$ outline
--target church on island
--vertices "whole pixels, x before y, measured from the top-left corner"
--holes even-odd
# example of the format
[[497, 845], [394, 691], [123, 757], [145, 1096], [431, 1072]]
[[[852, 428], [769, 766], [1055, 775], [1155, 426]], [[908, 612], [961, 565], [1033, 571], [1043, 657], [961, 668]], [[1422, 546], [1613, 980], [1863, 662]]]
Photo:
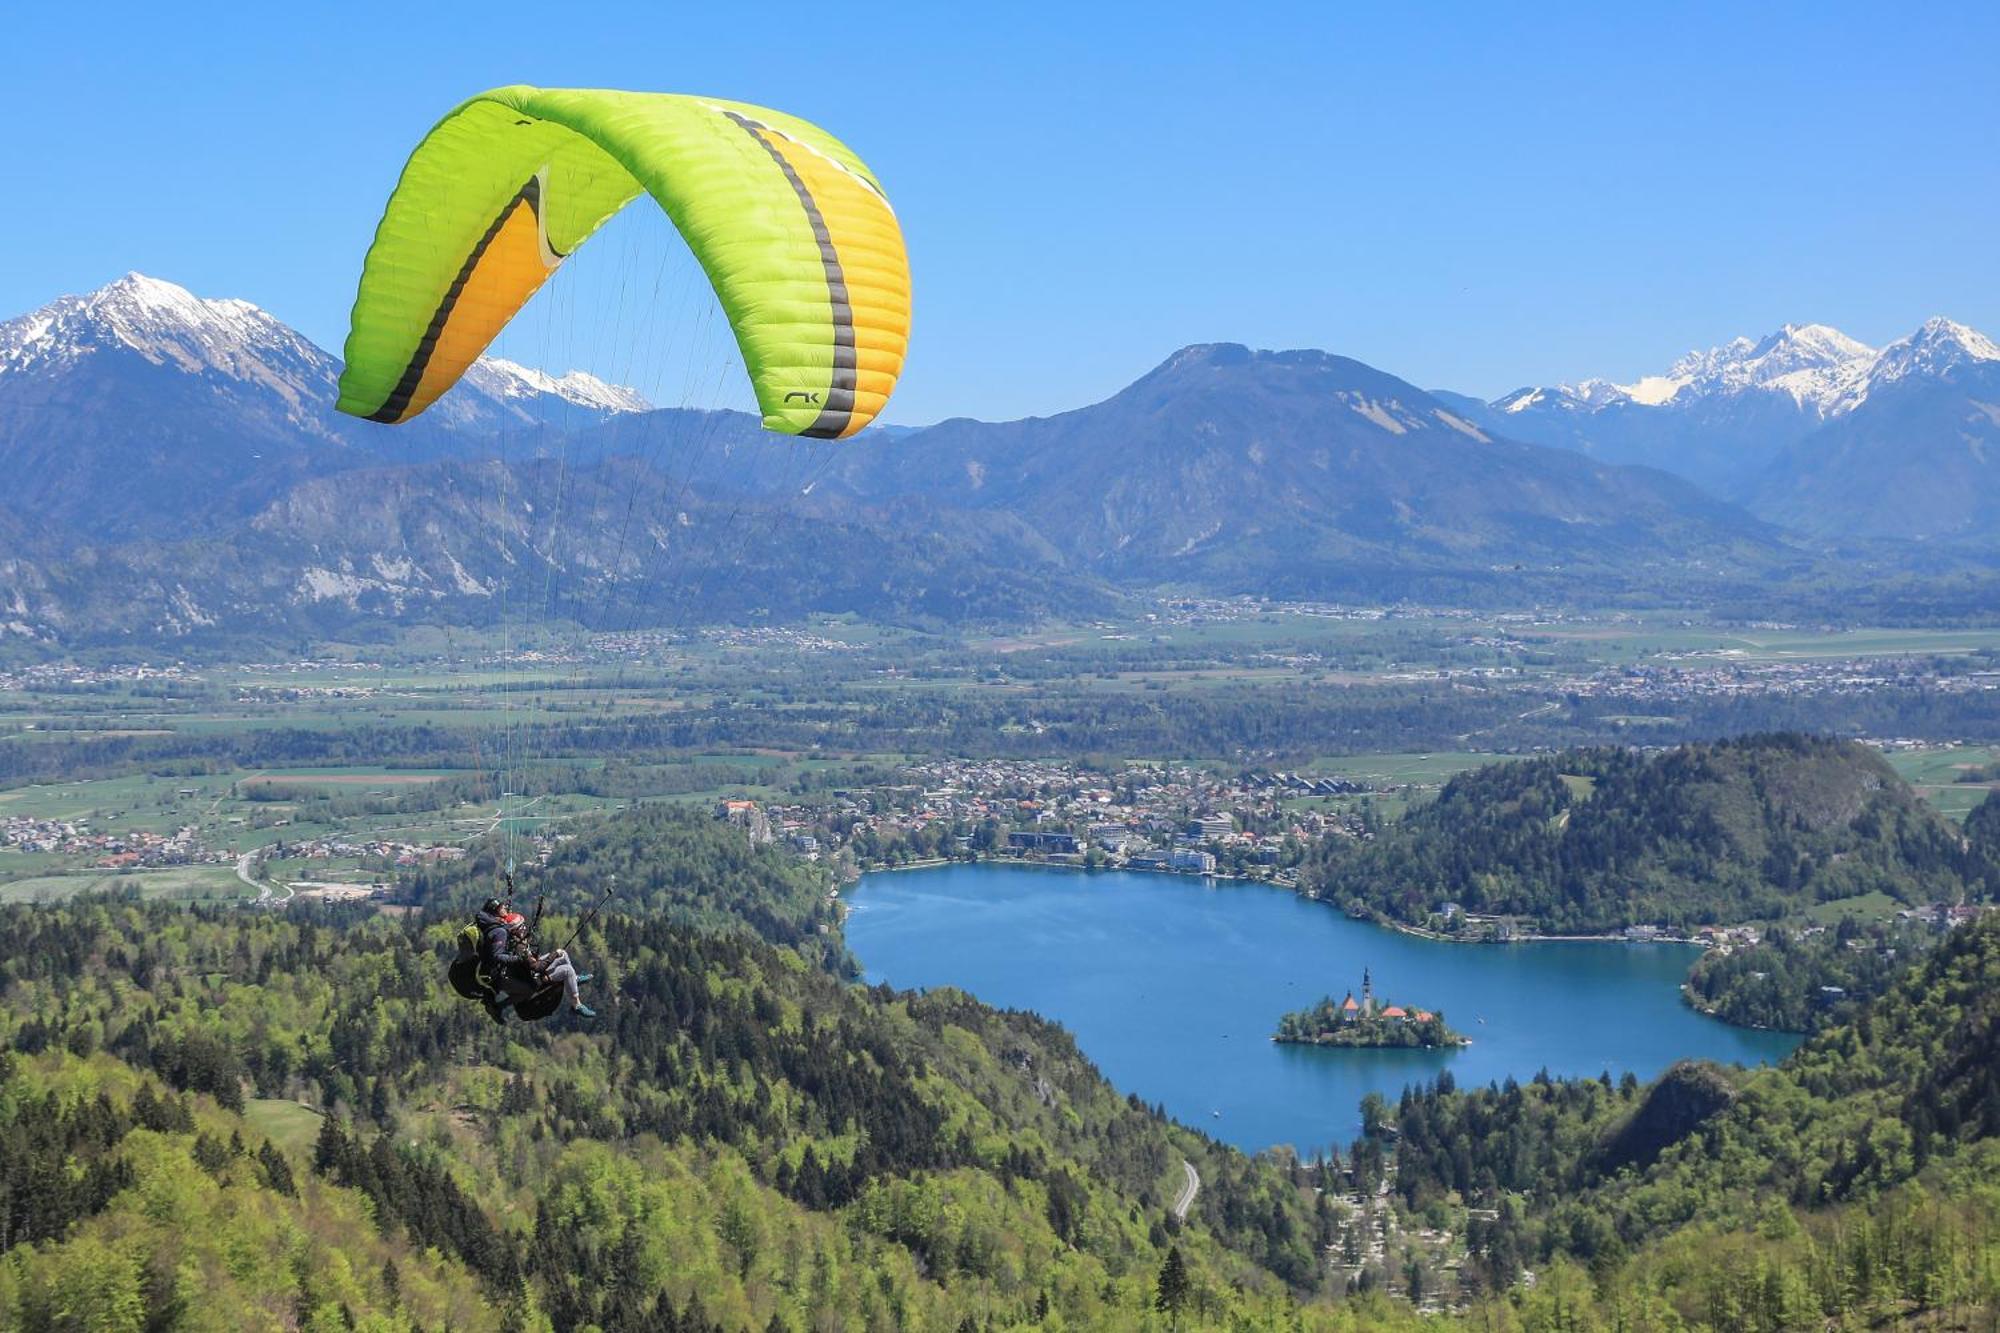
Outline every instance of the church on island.
[[1329, 996], [1307, 1009], [1284, 1014], [1273, 1037], [1274, 1041], [1326, 1045], [1392, 1047], [1431, 1047], [1468, 1045], [1468, 1040], [1445, 1025], [1441, 1012], [1418, 1007], [1384, 1003], [1373, 994], [1372, 973], [1365, 968], [1359, 1000], [1350, 989], [1338, 1004]]
[[1431, 1011], [1420, 1009], [1410, 1010], [1398, 1005], [1384, 1005], [1372, 995], [1372, 972], [1365, 966], [1361, 999], [1357, 1002], [1352, 990], [1348, 991], [1339, 1008], [1340, 1022], [1352, 1023], [1367, 1019], [1396, 1023], [1416, 1022], [1425, 1023], [1433, 1021], [1436, 1016]]

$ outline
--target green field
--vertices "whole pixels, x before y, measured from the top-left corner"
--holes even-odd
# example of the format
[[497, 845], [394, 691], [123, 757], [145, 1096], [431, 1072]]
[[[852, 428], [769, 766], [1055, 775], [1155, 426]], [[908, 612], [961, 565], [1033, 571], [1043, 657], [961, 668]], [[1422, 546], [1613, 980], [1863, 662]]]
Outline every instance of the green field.
[[0, 792], [0, 818], [74, 819], [115, 813], [127, 819], [134, 828], [179, 827], [170, 821], [210, 805], [228, 794], [231, 779], [212, 775], [193, 777], [137, 775], [91, 781], [29, 786]]
[[1309, 767], [1311, 772], [1383, 785], [1438, 785], [1458, 773], [1487, 764], [1504, 761], [1511, 756], [1472, 752], [1366, 754], [1318, 760]]
[[2000, 650], [2000, 631], [1988, 629], [1962, 630], [1866, 629], [1825, 632], [1802, 630], [1732, 630], [1695, 626], [1655, 626], [1609, 627], [1555, 625], [1519, 629], [1521, 636], [1574, 645], [1589, 645], [1607, 661], [1624, 661], [1648, 656], [1725, 653], [1737, 661], [1775, 662], [1887, 656], [1952, 655]]
[[1561, 780], [1574, 798], [1578, 800], [1588, 800], [1595, 792], [1596, 780], [1587, 776], [1561, 774]]
[[1880, 892], [1819, 903], [1807, 909], [1805, 915], [1818, 924], [1831, 925], [1846, 917], [1853, 917], [1863, 921], [1887, 920], [1894, 917], [1906, 905]]
[[1941, 746], [1943, 747], [1896, 750], [1886, 755], [1890, 765], [1926, 799], [1951, 818], [1962, 819], [2000, 784], [1964, 782], [1958, 780], [1964, 773], [2000, 762], [2000, 746]]
[[295, 1158], [309, 1157], [319, 1134], [322, 1118], [319, 1112], [292, 1100], [256, 1098], [246, 1102], [244, 1114], [248, 1122]]
[[341, 857], [312, 859], [270, 858], [263, 861], [261, 877], [277, 885], [300, 881], [317, 881], [347, 883], [373, 882], [389, 872], [368, 869], [359, 858]]
[[1990, 629], [1972, 630], [1861, 629], [1831, 633], [1784, 632], [1738, 636], [1747, 656], [1774, 661], [1859, 656], [1953, 655], [2000, 649], [2000, 633]]
[[458, 770], [330, 767], [313, 769], [261, 770], [238, 778], [239, 783], [276, 783], [338, 787], [358, 791], [378, 788], [385, 791], [398, 787], [436, 782], [458, 774]]
[[177, 898], [191, 900], [234, 900], [250, 894], [231, 867], [212, 865], [112, 871], [90, 870], [27, 877], [0, 884], [0, 903], [59, 901], [80, 893], [106, 891], [120, 885], [136, 885], [145, 898]]

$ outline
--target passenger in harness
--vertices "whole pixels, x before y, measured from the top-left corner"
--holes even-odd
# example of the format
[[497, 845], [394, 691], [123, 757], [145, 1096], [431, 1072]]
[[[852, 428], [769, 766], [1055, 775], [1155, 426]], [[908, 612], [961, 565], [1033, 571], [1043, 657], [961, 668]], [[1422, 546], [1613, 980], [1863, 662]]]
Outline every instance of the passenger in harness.
[[565, 950], [559, 948], [543, 955], [534, 951], [527, 921], [499, 898], [488, 898], [473, 921], [481, 936], [478, 948], [480, 978], [488, 988], [488, 1012], [501, 1022], [510, 1006], [518, 1006], [523, 1018], [540, 1018], [546, 1013], [525, 1013], [526, 1002], [558, 986], [574, 1015], [595, 1018], [595, 1011], [581, 1001], [578, 984], [590, 979], [589, 974], [579, 974]]

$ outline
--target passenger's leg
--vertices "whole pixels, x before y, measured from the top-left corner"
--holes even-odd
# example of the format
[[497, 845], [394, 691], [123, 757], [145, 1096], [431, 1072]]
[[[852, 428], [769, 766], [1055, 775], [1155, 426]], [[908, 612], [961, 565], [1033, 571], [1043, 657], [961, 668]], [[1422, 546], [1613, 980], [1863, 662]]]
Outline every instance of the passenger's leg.
[[582, 972], [580, 968], [576, 968], [573, 962], [565, 950], [559, 949], [549, 956], [559, 965], [566, 963], [571, 965], [576, 971], [579, 983], [587, 982], [592, 979], [592, 974]]
[[567, 1003], [574, 1009], [580, 1002], [578, 975], [565, 950], [558, 949], [549, 956], [549, 962], [544, 974], [546, 981], [563, 985]]

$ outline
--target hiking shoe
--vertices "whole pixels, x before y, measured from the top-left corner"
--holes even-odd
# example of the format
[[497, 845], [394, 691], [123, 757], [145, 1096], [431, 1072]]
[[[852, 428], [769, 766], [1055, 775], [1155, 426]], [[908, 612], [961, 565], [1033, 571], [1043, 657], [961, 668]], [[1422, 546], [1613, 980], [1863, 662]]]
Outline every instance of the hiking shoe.
[[587, 983], [593, 979], [593, 974], [585, 972], [578, 975], [577, 980], [579, 984]]
[[581, 1002], [574, 1006], [572, 1011], [574, 1015], [586, 1018], [593, 1018], [597, 1016], [595, 1010]]

